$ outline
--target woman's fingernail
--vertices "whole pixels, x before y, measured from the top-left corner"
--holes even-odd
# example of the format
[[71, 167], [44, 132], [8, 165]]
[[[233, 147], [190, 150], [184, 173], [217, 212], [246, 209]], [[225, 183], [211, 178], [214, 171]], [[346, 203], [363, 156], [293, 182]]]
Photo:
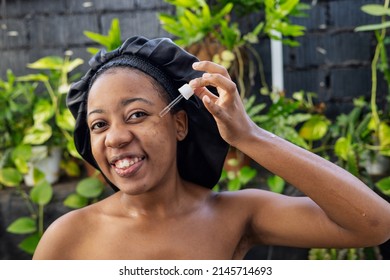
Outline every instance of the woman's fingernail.
[[203, 78], [207, 78], [211, 77], [211, 74], [209, 73], [204, 73], [202, 76]]
[[203, 101], [206, 103], [210, 103], [211, 102], [210, 98], [206, 95], [203, 97]]
[[195, 64], [194, 62], [192, 66], [195, 70], [199, 65], [199, 62], [195, 62]]

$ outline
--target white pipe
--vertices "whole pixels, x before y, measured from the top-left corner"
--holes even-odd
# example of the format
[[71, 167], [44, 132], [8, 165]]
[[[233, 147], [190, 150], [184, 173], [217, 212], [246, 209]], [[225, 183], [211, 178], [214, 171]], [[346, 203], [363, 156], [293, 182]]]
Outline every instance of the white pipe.
[[[275, 91], [284, 91], [284, 87], [283, 54], [283, 48], [282, 41], [280, 40], [271, 39], [271, 56], [272, 78], [272, 90]], [[276, 31], [272, 31], [272, 34], [277, 37], [281, 38], [281, 34], [280, 33]]]
[[[283, 49], [282, 40], [281, 42], [282, 37], [281, 33], [275, 30], [272, 30], [272, 35], [281, 40], [279, 40], [271, 39], [271, 56], [272, 78], [272, 91], [278, 92], [280, 91], [284, 91], [284, 82], [283, 59]], [[279, 4], [279, 0], [276, 0], [276, 6], [280, 5]]]

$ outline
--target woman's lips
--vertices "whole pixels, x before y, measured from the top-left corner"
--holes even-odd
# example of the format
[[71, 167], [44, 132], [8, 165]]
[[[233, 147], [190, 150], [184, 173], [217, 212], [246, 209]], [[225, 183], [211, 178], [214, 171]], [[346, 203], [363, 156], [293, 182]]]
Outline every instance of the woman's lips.
[[139, 169], [142, 165], [145, 158], [146, 157], [125, 157], [112, 162], [111, 164], [118, 175], [124, 177], [128, 177], [134, 175]]

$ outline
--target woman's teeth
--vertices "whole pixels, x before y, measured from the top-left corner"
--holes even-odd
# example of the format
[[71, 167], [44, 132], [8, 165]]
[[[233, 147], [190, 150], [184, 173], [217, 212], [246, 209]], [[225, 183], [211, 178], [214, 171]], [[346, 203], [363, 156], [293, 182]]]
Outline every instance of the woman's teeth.
[[115, 167], [120, 169], [124, 169], [129, 167], [133, 165], [143, 159], [139, 158], [135, 158], [133, 159], [122, 159], [115, 162]]

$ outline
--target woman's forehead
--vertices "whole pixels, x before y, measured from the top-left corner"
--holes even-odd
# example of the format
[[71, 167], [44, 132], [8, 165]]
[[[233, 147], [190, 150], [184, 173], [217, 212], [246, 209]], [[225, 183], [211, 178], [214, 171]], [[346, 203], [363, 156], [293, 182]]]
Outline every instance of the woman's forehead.
[[[144, 72], [138, 69], [134, 68], [130, 66], [117, 66], [110, 68], [106, 69], [101, 73], [92, 81], [92, 85], [90, 87], [90, 92], [94, 85], [98, 82], [99, 86], [102, 84], [107, 83], [106, 80], [110, 81], [108, 86], [117, 79], [124, 79], [122, 85], [125, 85], [130, 88], [134, 88], [138, 90], [146, 87], [149, 88], [154, 88], [154, 92], [156, 93], [166, 101], [169, 102], [170, 100], [169, 96], [162, 85], [156, 80], [151, 76]], [[99, 78], [106, 77], [105, 79], [101, 79]], [[107, 76], [112, 76], [108, 78]], [[103, 80], [103, 81], [97, 81], [99, 80]]]
[[105, 106], [109, 104], [123, 105], [127, 100], [145, 100], [144, 104], [152, 105], [165, 101], [161, 96], [151, 80], [148, 76], [132, 71], [121, 69], [116, 69], [114, 70], [105, 72], [97, 78], [90, 89], [88, 101], [88, 109], [91, 109], [91, 106]]

